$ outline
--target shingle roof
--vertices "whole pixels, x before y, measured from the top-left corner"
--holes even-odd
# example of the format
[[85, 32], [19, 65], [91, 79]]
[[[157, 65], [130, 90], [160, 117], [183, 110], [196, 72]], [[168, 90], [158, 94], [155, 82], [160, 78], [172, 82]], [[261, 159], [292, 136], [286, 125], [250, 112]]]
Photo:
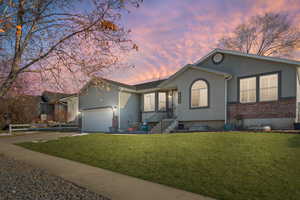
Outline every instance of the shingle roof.
[[135, 86], [126, 84], [119, 82], [107, 79], [103, 79], [104, 81], [109, 83], [123, 87], [130, 89], [134, 89], [132, 90], [136, 89]]
[[136, 90], [150, 89], [155, 88], [159, 85], [164, 81], [167, 79], [163, 79], [161, 80], [153, 81], [140, 84], [137, 84], [133, 86], [137, 89]]
[[[103, 79], [99, 79], [105, 84], [111, 84], [125, 88], [133, 90], [140, 90], [151, 89], [155, 88], [159, 85], [164, 81], [167, 79], [158, 80], [149, 82], [147, 82], [143, 83], [134, 85], [130, 85], [115, 81], [107, 79], [101, 78]], [[88, 86], [92, 81], [91, 79], [81, 90], [82, 90]]]
[[54, 103], [60, 99], [64, 98], [75, 95], [73, 94], [59, 93], [57, 92], [45, 91], [42, 93], [42, 97], [43, 101], [49, 102], [50, 103]]

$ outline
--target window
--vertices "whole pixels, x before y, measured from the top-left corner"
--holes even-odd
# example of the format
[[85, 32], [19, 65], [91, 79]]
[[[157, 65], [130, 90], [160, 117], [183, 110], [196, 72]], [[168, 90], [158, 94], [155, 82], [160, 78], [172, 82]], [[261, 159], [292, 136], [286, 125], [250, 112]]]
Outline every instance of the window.
[[251, 77], [249, 78], [244, 78], [240, 79], [240, 84], [239, 82], [240, 88], [240, 102], [243, 103], [247, 103], [256, 102], [256, 77]]
[[264, 75], [260, 76], [260, 86], [259, 91], [260, 97], [260, 101], [274, 101], [278, 99], [278, 74], [273, 74], [269, 75]]
[[147, 112], [155, 111], [155, 93], [147, 93], [149, 94], [144, 94], [144, 111]]
[[191, 89], [191, 100], [190, 105], [191, 103], [191, 108], [208, 107], [208, 85], [206, 81], [202, 80], [198, 80], [193, 83]]
[[166, 111], [166, 99], [167, 97], [165, 92], [159, 92], [158, 95], [158, 110], [161, 111]]

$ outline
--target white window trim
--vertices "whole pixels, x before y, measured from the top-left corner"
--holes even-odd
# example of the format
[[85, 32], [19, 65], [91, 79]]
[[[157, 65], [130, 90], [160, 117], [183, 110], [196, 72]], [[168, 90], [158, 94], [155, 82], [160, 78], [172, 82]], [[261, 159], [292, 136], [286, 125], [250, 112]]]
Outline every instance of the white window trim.
[[[239, 78], [239, 84], [238, 82], [239, 86], [239, 103], [245, 104], [249, 103], [253, 103], [257, 102], [257, 87], [258, 89], [257, 80], [257, 76], [250, 76], [248, 77], [243, 77]], [[249, 89], [241, 91], [241, 81], [246, 79], [250, 79], [253, 78], [255, 79], [255, 89]], [[254, 90], [255, 92], [255, 100], [253, 101], [241, 101], [242, 92], [247, 92], [252, 91]]]
[[[209, 85], [207, 81], [202, 79], [200, 79], [195, 81], [191, 84], [190, 89], [190, 107], [191, 109], [204, 108], [208, 108], [209, 106]], [[195, 93], [195, 91], [199, 91], [199, 105], [195, 106], [194, 106], [192, 102], [193, 102], [193, 94], [192, 96], [194, 90]], [[199, 81], [203, 81], [206, 85], [206, 88], [193, 89], [193, 85], [197, 82]], [[207, 96], [206, 97], [206, 105], [200, 105], [201, 99], [201, 93], [203, 92], [205, 91]]]
[[[281, 95], [280, 91], [281, 83], [281, 72], [279, 71], [275, 71], [277, 72], [272, 72], [268, 73], [260, 74], [244, 77], [238, 77], [238, 86], [239, 84], [238, 93], [238, 102], [242, 104], [252, 103], [263, 102], [268, 102], [279, 101]], [[270, 75], [277, 75], [277, 98], [273, 100], [261, 100], [261, 90], [260, 92], [261, 87], [261, 83], [260, 78], [264, 76], [268, 76]], [[242, 102], [241, 99], [241, 80], [246, 79], [248, 78], [256, 78], [256, 100], [252, 102]]]
[[[143, 94], [143, 111], [146, 112], [155, 112], [156, 104], [156, 96], [155, 92], [151, 93], [147, 93]], [[154, 94], [154, 104], [153, 109], [149, 110], [146, 110], [145, 107], [145, 96], [148, 95], [152, 95], [150, 94]]]
[[[279, 86], [280, 88], [279, 74], [280, 73], [276, 72], [274, 73], [259, 75], [259, 86], [258, 90], [259, 88], [258, 94], [259, 92], [259, 102], [265, 102], [278, 101], [279, 99]], [[273, 76], [271, 75], [276, 75], [277, 77], [277, 87], [267, 87], [261, 88], [261, 77], [269, 76]], [[277, 95], [276, 99], [266, 100], [262, 100], [261, 97], [261, 89], [270, 89], [272, 88], [276, 88], [277, 90]]]

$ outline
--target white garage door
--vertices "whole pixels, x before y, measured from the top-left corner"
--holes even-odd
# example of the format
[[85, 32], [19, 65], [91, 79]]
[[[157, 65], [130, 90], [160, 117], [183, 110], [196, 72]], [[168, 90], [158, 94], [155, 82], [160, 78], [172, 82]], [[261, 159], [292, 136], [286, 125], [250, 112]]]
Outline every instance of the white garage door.
[[102, 132], [108, 132], [110, 126], [111, 128], [112, 124], [113, 113], [111, 108], [106, 108], [104, 109], [98, 109], [88, 110], [83, 112], [83, 130], [89, 132], [95, 132], [93, 131]]

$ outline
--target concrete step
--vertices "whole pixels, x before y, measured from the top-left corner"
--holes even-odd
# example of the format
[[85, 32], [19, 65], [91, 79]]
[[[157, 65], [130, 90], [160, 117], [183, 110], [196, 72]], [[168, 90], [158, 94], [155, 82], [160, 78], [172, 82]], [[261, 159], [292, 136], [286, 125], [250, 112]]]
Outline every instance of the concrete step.
[[156, 126], [151, 129], [150, 133], [165, 133], [167, 129], [168, 133], [169, 132], [171, 131], [168, 129], [174, 122], [175, 121], [177, 120], [173, 119], [163, 119], [163, 120], [159, 122]]

